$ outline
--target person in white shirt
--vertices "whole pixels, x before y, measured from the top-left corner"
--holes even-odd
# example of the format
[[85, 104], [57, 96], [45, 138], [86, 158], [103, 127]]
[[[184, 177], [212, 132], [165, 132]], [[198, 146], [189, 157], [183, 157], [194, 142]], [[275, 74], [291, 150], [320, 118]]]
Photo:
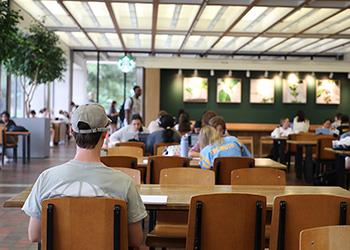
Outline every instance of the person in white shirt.
[[142, 91], [141, 87], [136, 85], [133, 89], [135, 95], [126, 99], [124, 104], [125, 116], [124, 124], [127, 125], [131, 123], [131, 119], [132, 115], [137, 114], [141, 116], [142, 116], [142, 103], [141, 99]]
[[109, 146], [113, 146], [114, 144], [119, 142], [134, 141], [138, 141], [139, 139], [139, 133], [148, 133], [148, 129], [142, 126], [142, 119], [140, 115], [136, 114], [134, 115], [133, 115], [131, 119], [132, 119], [131, 124], [127, 126], [120, 129], [112, 134], [109, 138]]
[[168, 114], [166, 111], [162, 110], [158, 112], [157, 119], [154, 120], [149, 123], [148, 128], [150, 134], [154, 132], [164, 130], [164, 128], [160, 127], [159, 124], [160, 120], [159, 122], [160, 117], [161, 117]]
[[307, 132], [309, 131], [310, 123], [310, 121], [309, 120], [305, 118], [305, 116], [304, 112], [300, 110], [300, 112], [299, 110], [293, 120], [293, 129], [294, 133]]
[[277, 138], [282, 137], [287, 137], [288, 135], [293, 133], [293, 131], [290, 127], [290, 123], [288, 118], [284, 118], [280, 120], [280, 126], [274, 129], [272, 133], [271, 132], [271, 137]]

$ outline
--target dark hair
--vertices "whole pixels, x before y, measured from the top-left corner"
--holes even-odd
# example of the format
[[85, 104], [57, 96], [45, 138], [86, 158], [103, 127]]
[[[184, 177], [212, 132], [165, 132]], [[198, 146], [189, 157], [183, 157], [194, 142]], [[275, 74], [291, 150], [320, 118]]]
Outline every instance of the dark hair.
[[10, 116], [9, 112], [5, 111], [4, 110], [1, 114], [2, 117], [4, 115], [8, 118], [10, 118]]
[[175, 124], [175, 120], [174, 119], [170, 114], [160, 117], [159, 122], [159, 126], [165, 129], [163, 130], [162, 134], [162, 138], [163, 142], [174, 142], [174, 133], [175, 133], [172, 128], [173, 128]]
[[195, 128], [201, 128], [202, 126], [201, 125], [201, 121], [199, 120], [195, 122], [194, 127]]
[[[78, 146], [78, 147], [86, 149], [94, 149], [97, 144], [99, 141], [102, 135], [102, 132], [92, 133], [85, 134], [77, 133], [73, 131], [73, 135], [76, 141], [76, 143]], [[78, 128], [83, 130], [86, 129], [91, 129], [91, 128], [87, 123], [83, 122], [78, 122]]]
[[181, 133], [186, 133], [190, 131], [191, 131], [191, 123], [189, 117], [190, 116], [186, 113], [182, 113], [179, 117], [179, 120], [178, 125], [179, 123], [178, 131]]
[[142, 124], [143, 122], [142, 117], [138, 114], [133, 114], [131, 118], [131, 120], [140, 120]]
[[336, 118], [339, 120], [341, 120], [341, 117], [344, 115], [342, 113], [338, 113], [335, 115], [335, 119]]
[[223, 117], [219, 116], [215, 116], [209, 120], [209, 126], [210, 126], [216, 129], [217, 126], [221, 125], [225, 132], [226, 130], [226, 125], [224, 120]]
[[116, 101], [112, 101], [111, 103], [111, 107], [113, 105], [115, 105], [118, 103]]
[[324, 119], [323, 123], [328, 122], [326, 121], [330, 121], [332, 124], [332, 119], [328, 118], [327, 118], [325, 119]]
[[208, 110], [209, 111], [205, 111], [202, 115], [201, 122], [203, 127], [204, 126], [209, 125], [209, 120], [215, 116], [217, 116], [217, 115], [214, 111]]
[[133, 88], [134, 93], [137, 89], [141, 89], [141, 87], [137, 85], [136, 84]]
[[341, 123], [349, 123], [349, 116], [347, 115], [342, 115], [341, 119]]
[[30, 114], [35, 115], [36, 115], [36, 111], [35, 110], [31, 110], [30, 113]]
[[296, 115], [297, 116], [297, 120], [298, 122], [302, 122], [305, 121], [305, 115], [303, 111], [299, 110]]

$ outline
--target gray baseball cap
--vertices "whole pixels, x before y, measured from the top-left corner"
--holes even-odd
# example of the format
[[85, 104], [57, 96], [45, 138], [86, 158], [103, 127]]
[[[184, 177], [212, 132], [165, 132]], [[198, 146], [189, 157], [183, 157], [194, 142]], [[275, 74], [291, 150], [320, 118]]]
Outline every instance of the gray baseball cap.
[[[108, 127], [108, 125], [111, 121], [108, 117], [104, 109], [101, 105], [97, 104], [85, 104], [87, 105], [82, 105], [77, 108], [73, 113], [71, 118], [72, 130], [77, 133], [85, 134], [92, 133], [103, 132], [108, 131], [107, 125]], [[79, 129], [78, 124], [79, 122], [83, 122], [89, 125], [91, 129]]]

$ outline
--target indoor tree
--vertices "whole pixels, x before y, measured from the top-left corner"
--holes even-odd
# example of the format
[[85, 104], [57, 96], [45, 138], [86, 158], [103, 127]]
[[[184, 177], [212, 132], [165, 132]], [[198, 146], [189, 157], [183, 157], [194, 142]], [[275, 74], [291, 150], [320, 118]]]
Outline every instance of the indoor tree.
[[39, 84], [47, 84], [57, 79], [61, 79], [65, 70], [66, 59], [65, 59], [63, 50], [60, 48], [58, 43], [59, 39], [57, 35], [52, 31], [48, 31], [45, 27], [35, 21], [30, 27], [28, 32], [18, 31], [18, 41], [15, 47], [16, 52], [10, 59], [6, 61], [5, 65], [8, 71], [18, 77], [20, 80], [24, 95], [25, 114], [29, 117], [30, 108], [30, 104], [33, 98], [36, 89]]

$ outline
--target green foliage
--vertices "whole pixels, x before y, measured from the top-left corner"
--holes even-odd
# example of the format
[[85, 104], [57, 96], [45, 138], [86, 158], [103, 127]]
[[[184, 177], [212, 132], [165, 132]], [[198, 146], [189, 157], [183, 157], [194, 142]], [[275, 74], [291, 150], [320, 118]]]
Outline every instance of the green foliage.
[[229, 97], [229, 93], [228, 95], [224, 90], [220, 90], [219, 93], [219, 101], [222, 102], [230, 102], [231, 100], [230, 95]]
[[38, 23], [35, 23], [30, 26], [29, 33], [25, 33], [20, 31], [18, 33], [18, 41], [15, 47], [16, 51], [15, 55], [4, 64], [11, 73], [17, 76], [22, 76], [28, 79], [30, 84], [37, 84], [48, 83], [61, 78], [65, 69], [66, 62], [63, 50], [58, 45], [59, 37], [53, 32], [48, 30]]
[[16, 52], [15, 47], [18, 41], [18, 35], [17, 37], [18, 30], [17, 25], [22, 18], [19, 14], [19, 12], [14, 11], [9, 8], [7, 1], [0, 1], [0, 62], [4, 61], [13, 56]]

